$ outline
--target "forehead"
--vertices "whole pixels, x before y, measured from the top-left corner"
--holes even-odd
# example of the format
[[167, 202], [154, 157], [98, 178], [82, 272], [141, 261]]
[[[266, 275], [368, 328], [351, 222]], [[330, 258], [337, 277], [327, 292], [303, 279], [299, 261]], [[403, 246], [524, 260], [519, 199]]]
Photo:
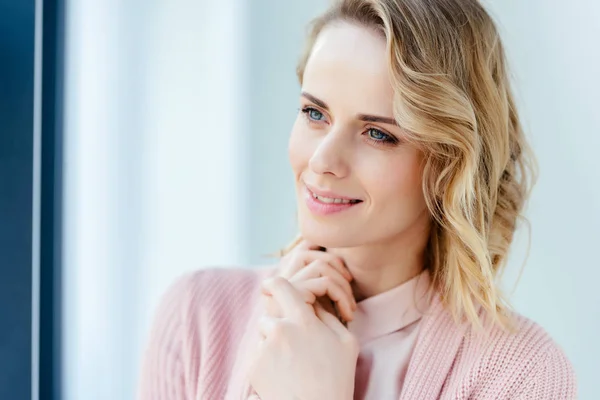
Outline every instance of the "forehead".
[[[303, 79], [303, 89], [329, 103], [338, 102], [344, 99], [351, 103], [359, 103], [355, 100], [362, 100], [362, 104], [355, 104], [355, 106], [367, 107], [379, 112], [387, 111], [391, 112], [393, 93], [390, 78], [386, 50], [386, 41], [382, 34], [372, 29], [345, 22], [338, 22], [326, 27], [320, 34], [315, 43], [305, 69]], [[358, 112], [370, 112], [367, 108]]]

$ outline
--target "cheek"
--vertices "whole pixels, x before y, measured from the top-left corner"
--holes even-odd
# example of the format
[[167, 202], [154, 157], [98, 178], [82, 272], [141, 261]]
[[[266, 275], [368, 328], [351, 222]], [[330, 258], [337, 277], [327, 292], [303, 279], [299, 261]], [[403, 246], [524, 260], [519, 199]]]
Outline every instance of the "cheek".
[[384, 167], [377, 174], [373, 174], [370, 180], [371, 192], [374, 203], [396, 208], [400, 205], [403, 208], [408, 208], [412, 209], [421, 208], [424, 203], [424, 199], [422, 189], [422, 158], [419, 152], [412, 150], [405, 154], [388, 161]]

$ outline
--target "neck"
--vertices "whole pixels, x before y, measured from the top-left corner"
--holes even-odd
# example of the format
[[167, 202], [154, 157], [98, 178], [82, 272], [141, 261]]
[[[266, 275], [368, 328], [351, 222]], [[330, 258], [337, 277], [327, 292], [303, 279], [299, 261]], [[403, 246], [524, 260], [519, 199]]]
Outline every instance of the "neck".
[[353, 276], [352, 284], [355, 297], [357, 301], [382, 293], [406, 282], [422, 272], [425, 265], [425, 252], [429, 235], [429, 223], [425, 227], [421, 226], [415, 227], [414, 232], [403, 232], [403, 234], [388, 241], [362, 245], [357, 247], [335, 248], [328, 248], [327, 251], [342, 258]]

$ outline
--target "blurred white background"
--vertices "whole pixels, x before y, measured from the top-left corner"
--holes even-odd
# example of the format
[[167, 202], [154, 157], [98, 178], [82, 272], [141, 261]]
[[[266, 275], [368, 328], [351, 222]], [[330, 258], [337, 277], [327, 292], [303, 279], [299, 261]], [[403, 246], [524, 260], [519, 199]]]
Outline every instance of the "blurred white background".
[[[82, 0], [68, 3], [67, 30], [65, 189], [65, 344], [65, 399], [70, 400], [134, 399], [140, 361], [155, 307], [167, 286], [183, 272], [208, 266], [254, 265], [270, 261], [261, 255], [277, 250], [295, 235], [295, 205], [291, 174], [287, 161], [287, 137], [297, 111], [298, 88], [294, 69], [302, 48], [306, 23], [326, 7], [326, 0], [283, 1], [269, 0], [187, 0], [155, 1]], [[542, 324], [569, 355], [578, 373], [581, 399], [594, 399], [600, 345], [596, 339], [600, 330], [600, 263], [597, 256], [600, 220], [600, 114], [596, 109], [600, 104], [600, 4], [592, 0], [576, 0], [569, 2], [495, 0], [489, 7], [498, 22], [509, 54], [522, 114], [540, 163], [541, 175], [528, 212], [533, 227], [530, 257], [513, 298], [518, 311]], [[525, 256], [527, 239], [524, 231], [519, 234], [505, 281], [510, 290]]]

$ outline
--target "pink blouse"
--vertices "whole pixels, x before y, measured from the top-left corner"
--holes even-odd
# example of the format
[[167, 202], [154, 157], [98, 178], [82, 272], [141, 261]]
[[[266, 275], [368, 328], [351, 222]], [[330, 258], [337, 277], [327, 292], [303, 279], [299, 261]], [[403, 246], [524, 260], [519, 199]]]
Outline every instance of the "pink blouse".
[[421, 274], [402, 284], [385, 292], [358, 302], [358, 307], [353, 321], [349, 322], [348, 329], [358, 338], [361, 348], [357, 364], [355, 383], [355, 392], [354, 399], [360, 400], [381, 399], [399, 399], [411, 355], [416, 342], [422, 314], [427, 310], [429, 304], [427, 300], [430, 286], [430, 275], [426, 269]]

